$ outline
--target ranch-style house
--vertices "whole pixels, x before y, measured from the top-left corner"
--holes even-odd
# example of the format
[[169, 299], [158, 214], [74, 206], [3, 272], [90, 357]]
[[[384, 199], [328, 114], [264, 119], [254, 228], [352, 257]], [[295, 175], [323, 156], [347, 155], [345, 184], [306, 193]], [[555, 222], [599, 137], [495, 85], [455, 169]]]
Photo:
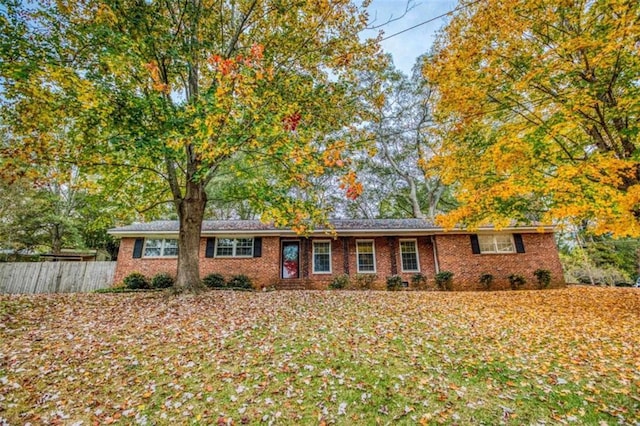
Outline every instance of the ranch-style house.
[[[433, 287], [435, 275], [443, 270], [453, 272], [453, 290], [480, 290], [479, 277], [486, 273], [495, 277], [490, 289], [510, 289], [508, 277], [514, 273], [526, 278], [525, 288], [536, 288], [535, 270], [545, 269], [551, 272], [551, 286], [564, 286], [563, 274], [552, 226], [513, 226], [498, 230], [491, 227], [482, 227], [474, 232], [459, 230], [445, 230], [421, 219], [373, 219], [369, 220], [331, 220], [333, 231], [319, 229], [304, 238], [289, 230], [251, 220], [209, 220], [202, 223], [199, 260], [201, 278], [214, 272], [227, 276], [242, 274], [249, 276], [257, 289], [268, 287], [284, 289], [326, 289], [335, 277], [346, 274], [353, 278], [366, 275], [376, 275], [372, 287], [384, 290], [387, 276], [400, 275], [405, 286], [413, 287], [418, 273], [426, 281], [427, 287]], [[177, 253], [178, 221], [155, 221], [147, 223], [137, 223], [109, 230], [110, 234], [121, 239], [116, 271], [115, 282], [119, 284], [129, 273], [138, 272], [150, 277], [162, 271], [175, 276], [177, 265]]]

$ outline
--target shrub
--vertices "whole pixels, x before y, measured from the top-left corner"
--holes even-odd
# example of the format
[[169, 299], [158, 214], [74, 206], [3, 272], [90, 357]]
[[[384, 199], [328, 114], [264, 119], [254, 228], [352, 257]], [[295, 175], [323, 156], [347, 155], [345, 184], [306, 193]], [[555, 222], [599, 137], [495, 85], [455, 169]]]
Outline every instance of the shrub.
[[356, 277], [356, 288], [366, 290], [371, 289], [371, 285], [374, 283], [377, 278], [377, 274], [357, 274]]
[[226, 283], [224, 276], [215, 272], [204, 277], [203, 282], [204, 285], [209, 288], [224, 288], [227, 286]]
[[411, 277], [411, 281], [412, 287], [419, 288], [417, 289], [422, 289], [426, 287], [427, 281], [427, 280], [426, 276], [421, 273], [416, 273]]
[[484, 289], [489, 289], [494, 279], [493, 275], [488, 273], [487, 273], [480, 275], [479, 282]]
[[142, 274], [137, 272], [134, 272], [127, 276], [123, 280], [124, 286], [128, 289], [146, 289], [150, 288], [150, 284], [148, 278]]
[[524, 276], [517, 274], [510, 274], [508, 278], [512, 289], [515, 290], [522, 286], [526, 283], [526, 280]]
[[547, 288], [550, 284], [551, 280], [551, 271], [546, 269], [538, 269], [534, 271], [534, 275], [536, 278], [538, 284], [538, 288], [541, 289]]
[[159, 273], [154, 276], [151, 281], [151, 288], [158, 289], [163, 289], [172, 287], [174, 284], [174, 278], [170, 275], [166, 273]]
[[441, 271], [435, 275], [436, 286], [439, 290], [444, 291], [450, 291], [452, 288], [452, 282], [454, 274], [450, 271]]
[[388, 291], [397, 291], [402, 289], [403, 287], [402, 277], [398, 275], [393, 275], [386, 278], [386, 286]]
[[349, 275], [345, 274], [343, 274], [333, 278], [329, 285], [330, 290], [331, 289], [343, 289], [348, 287], [350, 283], [350, 279]]
[[229, 288], [238, 289], [253, 289], [252, 279], [245, 275], [241, 274], [232, 276], [227, 285]]

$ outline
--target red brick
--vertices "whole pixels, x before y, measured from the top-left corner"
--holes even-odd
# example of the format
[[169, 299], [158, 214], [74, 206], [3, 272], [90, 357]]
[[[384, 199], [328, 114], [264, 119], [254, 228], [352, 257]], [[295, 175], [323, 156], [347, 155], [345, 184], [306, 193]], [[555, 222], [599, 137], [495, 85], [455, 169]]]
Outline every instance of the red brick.
[[469, 234], [452, 234], [436, 236], [436, 241], [440, 270], [454, 272], [453, 284], [454, 290], [476, 290], [481, 288], [479, 282], [480, 274], [491, 273], [495, 279], [490, 289], [510, 289], [510, 284], [507, 277], [512, 274], [519, 274], [524, 276], [528, 282], [521, 288], [536, 288], [537, 283], [533, 273], [536, 269], [546, 269], [551, 271], [552, 287], [564, 286], [563, 272], [553, 234], [549, 233], [523, 233], [522, 237], [526, 253], [495, 254], [473, 254]]
[[[526, 253], [516, 254], [472, 254], [469, 234], [451, 234], [416, 237], [421, 272], [428, 280], [429, 287], [433, 287], [436, 270], [432, 240], [436, 240], [439, 268], [441, 272], [447, 270], [454, 273], [453, 290], [475, 290], [480, 288], [478, 281], [481, 274], [490, 272], [495, 278], [492, 289], [509, 289], [508, 275], [516, 273], [525, 276], [527, 283], [523, 288], [535, 288], [536, 282], [533, 272], [537, 269], [551, 270], [553, 286], [564, 285], [561, 265], [552, 233], [522, 233]], [[354, 279], [357, 273], [356, 240], [374, 240], [376, 263], [376, 280], [372, 288], [385, 289], [387, 277], [395, 273], [411, 284], [411, 279], [416, 273], [402, 273], [399, 241], [408, 237], [347, 237], [332, 240], [332, 274], [314, 274], [312, 270], [312, 240], [327, 240], [328, 238], [315, 237], [308, 240], [274, 236], [262, 238], [262, 256], [254, 258], [204, 258], [206, 238], [202, 238], [200, 244], [200, 272], [202, 277], [212, 273], [219, 273], [228, 278], [233, 275], [244, 274], [252, 279], [256, 288], [275, 286], [280, 280], [280, 261], [282, 241], [296, 240], [301, 242], [300, 265], [300, 280], [309, 289], [326, 289], [334, 278], [345, 273], [345, 256], [343, 245], [346, 240], [348, 248], [347, 261], [349, 274]], [[144, 258], [136, 259], [132, 257], [135, 238], [123, 238], [121, 242], [115, 279], [115, 283], [120, 283], [124, 277], [133, 272], [139, 272], [150, 277], [160, 272], [165, 272], [176, 276], [177, 258]]]

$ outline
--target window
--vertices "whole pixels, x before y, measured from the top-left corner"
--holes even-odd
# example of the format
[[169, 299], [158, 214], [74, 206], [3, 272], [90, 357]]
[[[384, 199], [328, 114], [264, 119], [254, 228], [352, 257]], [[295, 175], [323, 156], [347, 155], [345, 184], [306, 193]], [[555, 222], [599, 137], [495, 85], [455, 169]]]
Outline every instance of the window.
[[400, 242], [401, 264], [403, 272], [419, 272], [420, 269], [419, 264], [417, 248], [417, 244], [416, 240], [401, 240]]
[[253, 238], [242, 238], [240, 239], [235, 239], [235, 251], [234, 256], [239, 257], [253, 257]]
[[375, 260], [374, 241], [356, 241], [357, 261], [357, 272], [362, 273], [375, 272], [376, 270]]
[[478, 235], [478, 240], [480, 248], [480, 253], [515, 253], [515, 248], [513, 239], [511, 234], [491, 234], [489, 235]]
[[144, 249], [144, 257], [174, 257], [178, 255], [178, 243], [177, 239], [146, 239]]
[[331, 241], [313, 241], [313, 273], [331, 273]]
[[253, 257], [253, 248], [254, 238], [217, 238], [216, 240], [215, 257]]

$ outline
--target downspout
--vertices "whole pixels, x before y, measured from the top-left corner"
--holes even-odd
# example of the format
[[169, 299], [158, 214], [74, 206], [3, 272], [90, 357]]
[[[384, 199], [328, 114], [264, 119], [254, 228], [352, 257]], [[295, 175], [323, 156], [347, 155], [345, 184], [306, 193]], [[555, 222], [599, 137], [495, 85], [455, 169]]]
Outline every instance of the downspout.
[[440, 271], [438, 259], [438, 255], [436, 241], [435, 236], [431, 235], [430, 237], [433, 249], [434, 264], [435, 268], [435, 272], [437, 275]]

